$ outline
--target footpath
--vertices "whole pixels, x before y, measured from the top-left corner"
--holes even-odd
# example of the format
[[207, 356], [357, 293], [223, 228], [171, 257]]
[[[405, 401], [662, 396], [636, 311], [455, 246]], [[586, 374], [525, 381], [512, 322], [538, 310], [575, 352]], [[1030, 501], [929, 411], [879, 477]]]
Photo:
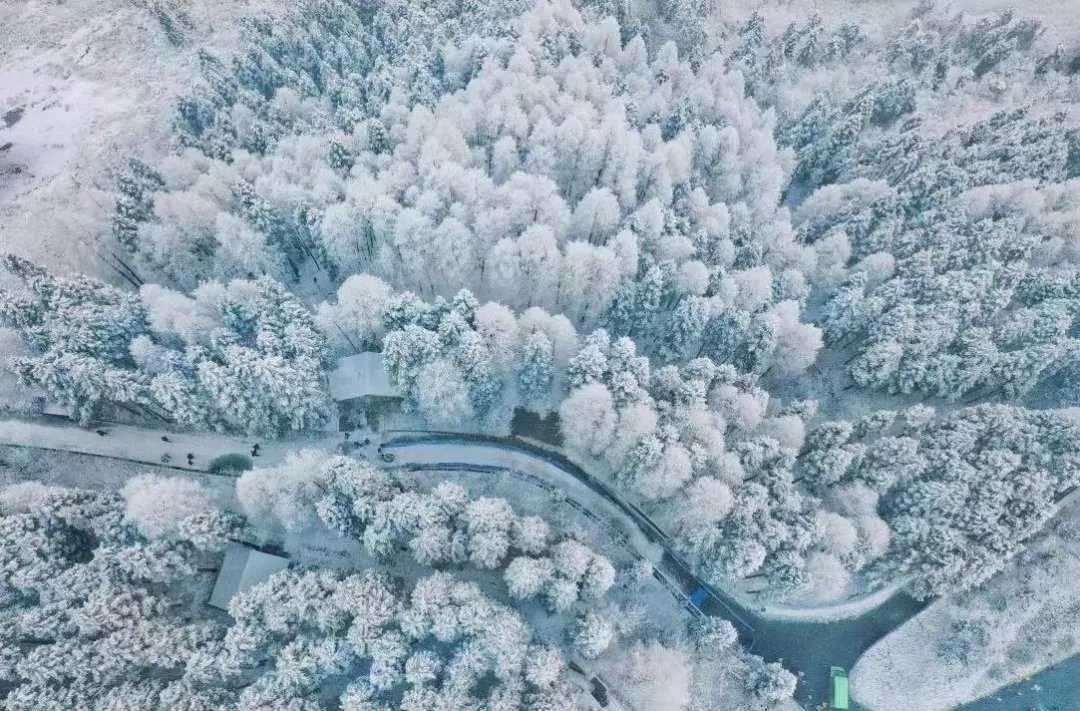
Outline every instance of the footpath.
[[[271, 441], [213, 433], [178, 432], [170, 430], [104, 423], [85, 430], [66, 421], [53, 422], [40, 419], [13, 419], [0, 420], [0, 444], [51, 451], [69, 452], [151, 465], [181, 471], [205, 472], [213, 459], [224, 454], [242, 454], [250, 456], [255, 445], [259, 444], [258, 455], [253, 460], [260, 465], [281, 463], [289, 452], [304, 448], [334, 449], [341, 440], [341, 434], [331, 433]], [[187, 454], [194, 455], [189, 466]]]

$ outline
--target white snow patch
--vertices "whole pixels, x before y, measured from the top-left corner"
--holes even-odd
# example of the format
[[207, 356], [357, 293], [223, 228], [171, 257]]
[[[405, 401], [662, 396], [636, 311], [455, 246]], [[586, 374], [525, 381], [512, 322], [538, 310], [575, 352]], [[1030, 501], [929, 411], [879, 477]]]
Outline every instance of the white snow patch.
[[941, 599], [870, 648], [859, 660], [850, 673], [854, 699], [870, 711], [893, 711], [898, 698], [920, 698], [920, 711], [945, 711], [984, 696], [1080, 652], [1080, 588], [1074, 583], [1080, 576], [1080, 495], [1074, 493], [1062, 503], [1061, 511], [1050, 527], [1003, 571], [978, 589]]
[[334, 400], [339, 402], [365, 396], [401, 397], [399, 389], [392, 383], [384, 365], [381, 353], [375, 352], [364, 352], [339, 359], [335, 368], [328, 374], [329, 390]]
[[110, 173], [134, 156], [148, 161], [167, 152], [169, 119], [178, 97], [197, 77], [199, 47], [221, 52], [237, 45], [237, 19], [253, 13], [287, 6], [277, 0], [245, 0], [223, 3], [201, 0], [175, 4], [188, 14], [194, 25], [181, 46], [171, 45], [155, 15], [132, 0], [71, 0], [61, 3], [38, 0], [10, 0], [0, 4], [0, 247], [60, 271], [81, 271], [111, 277], [97, 255], [100, 237], [109, 233], [108, 220], [114, 198]]
[[735, 586], [724, 586], [724, 592], [746, 607], [752, 609], [763, 618], [777, 621], [810, 622], [826, 623], [855, 618], [875, 609], [900, 592], [908, 581], [902, 579], [868, 592], [857, 593], [842, 601], [833, 603], [786, 604], [763, 601], [750, 596]]

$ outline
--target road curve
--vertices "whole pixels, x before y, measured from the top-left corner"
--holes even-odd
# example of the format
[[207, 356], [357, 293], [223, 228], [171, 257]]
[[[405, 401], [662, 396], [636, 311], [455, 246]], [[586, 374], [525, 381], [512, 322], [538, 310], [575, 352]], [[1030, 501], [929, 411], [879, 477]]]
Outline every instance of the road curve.
[[[925, 606], [900, 593], [859, 617], [828, 623], [773, 619], [698, 580], [661, 529], [643, 512], [563, 455], [522, 439], [456, 433], [387, 431], [384, 448], [407, 458], [406, 453], [431, 444], [453, 445], [453, 455], [438, 464], [471, 466], [484, 465], [484, 452], [500, 451], [527, 458], [530, 467], [542, 471], [544, 479], [567, 491], [572, 484], [590, 489], [593, 502], [607, 510], [592, 512], [606, 516], [663, 551], [663, 556], [651, 555], [666, 584], [673, 584], [684, 597], [701, 585], [713, 595], [701, 608], [705, 614], [724, 617], [735, 625], [743, 642], [755, 653], [770, 661], [778, 661], [801, 675], [797, 696], [802, 703], [819, 707], [827, 691], [829, 665], [851, 667], [864, 650]], [[104, 437], [66, 422], [36, 418], [13, 418], [0, 421], [0, 445], [70, 452], [162, 468], [161, 454], [171, 452], [175, 463], [167, 468], [199, 475], [213, 457], [229, 452], [245, 452], [253, 445], [247, 438], [110, 424]], [[323, 435], [263, 443], [259, 464], [275, 465], [297, 448], [312, 447], [334, 452], [341, 443], [340, 434]], [[190, 467], [179, 466], [185, 452], [196, 452], [197, 461]]]
[[[801, 676], [796, 698], [802, 703], [818, 707], [828, 696], [828, 667], [833, 664], [850, 668], [862, 653], [879, 639], [919, 612], [926, 605], [902, 593], [895, 594], [880, 605], [855, 618], [831, 622], [795, 621], [771, 619], [742, 604], [724, 592], [698, 579], [667, 536], [645, 513], [563, 455], [519, 438], [440, 432], [399, 432], [388, 433], [382, 449], [394, 454], [400, 463], [421, 462], [427, 467], [437, 463], [446, 466], [491, 466], [493, 451], [527, 458], [531, 466], [542, 468], [546, 481], [583, 484], [603, 500], [651, 542], [663, 548], [665, 554], [657, 566], [659, 572], [677, 584], [686, 596], [698, 586], [708, 589], [712, 597], [701, 607], [705, 614], [722, 617], [732, 622], [740, 634], [740, 639], [755, 653], [770, 661], [777, 661]], [[445, 461], [432, 461], [432, 453]]]

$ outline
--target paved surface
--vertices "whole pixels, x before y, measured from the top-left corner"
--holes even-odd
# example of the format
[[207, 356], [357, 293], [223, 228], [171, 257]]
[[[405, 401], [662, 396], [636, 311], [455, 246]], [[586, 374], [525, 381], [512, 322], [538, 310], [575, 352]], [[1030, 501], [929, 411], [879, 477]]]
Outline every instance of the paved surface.
[[800, 675], [796, 699], [808, 708], [819, 708], [828, 695], [828, 669], [831, 664], [850, 668], [862, 653], [879, 639], [913, 616], [926, 605], [903, 594], [895, 595], [882, 605], [856, 618], [828, 623], [779, 621], [768, 619], [695, 577], [673, 549], [665, 534], [640, 510], [620, 497], [564, 456], [527, 442], [505, 438], [445, 433], [431, 434], [414, 433], [391, 438], [385, 442], [384, 449], [408, 462], [412, 453], [431, 445], [447, 447], [439, 456], [452, 458], [445, 465], [485, 465], [492, 461], [486, 450], [499, 450], [525, 457], [546, 468], [548, 481], [569, 478], [583, 484], [617, 508], [622, 516], [631, 520], [650, 541], [663, 547], [665, 552], [657, 570], [687, 595], [700, 586], [708, 588], [712, 596], [702, 607], [703, 613], [728, 619], [739, 629], [741, 640], [755, 653], [770, 661], [780, 661], [786, 668]]
[[1080, 654], [1033, 676], [1029, 679], [1005, 688], [981, 700], [959, 707], [958, 711], [1075, 711], [1080, 708]]
[[[64, 451], [137, 463], [143, 463], [184, 471], [204, 471], [215, 457], [233, 452], [250, 456], [254, 444], [259, 444], [258, 456], [254, 458], [255, 465], [279, 464], [289, 452], [306, 447], [333, 449], [343, 439], [339, 433], [325, 433], [274, 441], [208, 432], [180, 432], [164, 429], [115, 424], [98, 424], [84, 430], [65, 418], [11, 418], [0, 420], [0, 444], [54, 451]], [[194, 455], [189, 465], [187, 457], [188, 453]]]
[[[705, 587], [712, 596], [701, 606], [704, 613], [729, 619], [739, 631], [741, 639], [752, 651], [770, 661], [779, 661], [801, 677], [796, 698], [807, 707], [819, 709], [828, 692], [828, 669], [831, 664], [849, 668], [869, 646], [921, 610], [924, 605], [903, 594], [894, 595], [883, 604], [857, 618], [827, 623], [772, 620], [696, 578], [671, 544], [664, 532], [644, 513], [562, 455], [523, 440], [451, 433], [400, 433], [386, 442], [386, 450], [404, 455], [407, 449], [432, 444], [452, 445], [454, 455], [439, 465], [485, 466], [491, 460], [483, 454], [496, 450], [516, 458], [520, 465], [565, 488], [576, 485], [580, 501], [633, 537], [638, 548], [659, 546], [665, 552], [656, 566], [661, 579], [675, 594], [686, 597], [698, 587]], [[172, 453], [171, 468], [201, 471], [213, 456], [230, 452], [243, 452], [255, 442], [251, 439], [210, 433], [177, 433], [172, 431], [116, 425], [103, 426], [106, 436], [59, 421], [0, 420], [0, 444], [73, 452], [161, 466], [161, 454]], [[306, 446], [333, 449], [343, 440], [339, 434], [328, 434], [262, 444], [257, 464], [278, 463], [288, 451]], [[972, 711], [1027, 711], [1024, 706], [972, 707]], [[190, 468], [183, 459], [189, 450], [198, 457]]]

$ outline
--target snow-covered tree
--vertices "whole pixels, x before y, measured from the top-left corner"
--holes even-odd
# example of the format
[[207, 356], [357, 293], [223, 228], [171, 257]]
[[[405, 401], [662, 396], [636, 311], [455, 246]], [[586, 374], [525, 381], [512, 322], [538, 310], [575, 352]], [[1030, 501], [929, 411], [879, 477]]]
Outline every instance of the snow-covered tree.
[[694, 666], [686, 651], [678, 647], [668, 647], [656, 642], [646, 644], [636, 644], [616, 660], [602, 665], [604, 676], [619, 690], [620, 698], [624, 698], [636, 709], [663, 709], [673, 711], [687, 708], [691, 698], [691, 682]]
[[162, 477], [151, 475], [143, 475], [130, 479], [120, 491], [126, 502], [125, 518], [136, 526], [141, 534], [151, 539], [174, 535], [183, 531], [183, 522], [192, 517], [209, 512], [214, 508], [211, 491], [194, 480], [178, 477]]
[[554, 574], [554, 566], [548, 558], [532, 558], [523, 556], [513, 559], [507, 567], [504, 575], [509, 593], [512, 597], [520, 599], [531, 598], [539, 595]]
[[203, 284], [192, 299], [161, 288], [145, 288], [138, 296], [83, 277], [61, 278], [13, 257], [4, 264], [26, 284], [24, 293], [6, 292], [1, 297], [3, 318], [17, 327], [39, 355], [16, 359], [12, 367], [25, 382], [37, 385], [74, 410], [85, 424], [109, 402], [136, 414], [159, 419], [171, 417], [185, 425], [244, 431], [262, 436], [278, 436], [317, 425], [329, 416], [325, 376], [325, 341], [316, 329], [312, 316], [302, 303], [270, 279]]
[[383, 332], [383, 319], [390, 302], [391, 288], [378, 277], [362, 274], [348, 277], [338, 289], [336, 304], [324, 303], [319, 306], [316, 317], [319, 327], [335, 350], [346, 353], [373, 349], [380, 343]]
[[560, 407], [559, 413], [565, 443], [570, 448], [593, 456], [601, 454], [611, 442], [616, 426], [616, 417], [611, 394], [605, 386], [599, 383], [588, 383], [573, 391]]
[[610, 645], [614, 638], [614, 631], [610, 621], [598, 612], [593, 611], [587, 613], [580, 617], [573, 632], [572, 641], [574, 650], [585, 659], [593, 659], [603, 653]]
[[745, 680], [746, 687], [761, 704], [773, 704], [793, 696], [797, 681], [795, 675], [785, 669], [779, 663], [765, 663], [760, 661], [752, 666]]
[[426, 363], [419, 371], [415, 387], [418, 412], [431, 424], [437, 428], [452, 428], [470, 419], [475, 413], [469, 397], [469, 389], [459, 368], [447, 359], [438, 359]]

